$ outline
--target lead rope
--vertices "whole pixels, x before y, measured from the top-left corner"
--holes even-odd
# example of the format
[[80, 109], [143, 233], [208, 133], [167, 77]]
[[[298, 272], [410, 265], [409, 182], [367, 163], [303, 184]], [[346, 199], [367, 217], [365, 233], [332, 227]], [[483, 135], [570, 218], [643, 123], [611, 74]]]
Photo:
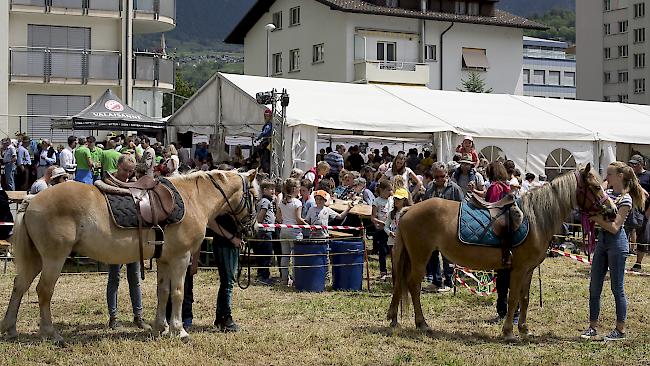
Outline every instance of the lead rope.
[[243, 268], [240, 263], [238, 267], [237, 279], [237, 283], [240, 289], [245, 290], [250, 286], [251, 282], [251, 249], [252, 251], [251, 245], [245, 242], [241, 242], [244, 244], [244, 259], [246, 260], [247, 272], [247, 277], [246, 286], [242, 285], [241, 276]]

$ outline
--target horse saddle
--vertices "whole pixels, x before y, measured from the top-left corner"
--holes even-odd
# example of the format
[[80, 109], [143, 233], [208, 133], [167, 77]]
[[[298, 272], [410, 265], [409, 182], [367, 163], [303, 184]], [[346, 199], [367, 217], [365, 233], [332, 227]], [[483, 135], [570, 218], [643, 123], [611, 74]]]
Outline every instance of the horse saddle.
[[501, 247], [504, 241], [511, 243], [511, 247], [515, 247], [523, 243], [528, 235], [529, 229], [528, 219], [524, 217], [516, 199], [512, 195], [508, 195], [496, 203], [490, 203], [475, 195], [470, 193], [466, 201], [462, 202], [459, 211], [459, 221], [458, 234], [459, 240], [465, 244], [493, 247]]

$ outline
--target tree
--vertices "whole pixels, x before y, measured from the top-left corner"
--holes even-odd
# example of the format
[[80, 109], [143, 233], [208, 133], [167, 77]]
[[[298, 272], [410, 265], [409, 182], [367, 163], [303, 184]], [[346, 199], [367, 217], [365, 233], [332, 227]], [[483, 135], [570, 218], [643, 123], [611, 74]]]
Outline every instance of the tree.
[[471, 71], [469, 74], [467, 79], [461, 79], [462, 87], [457, 90], [464, 92], [479, 93], [490, 93], [494, 90], [492, 88], [486, 89], [486, 83], [477, 72]]
[[184, 79], [180, 73], [176, 73], [176, 80], [175, 91], [173, 94], [169, 93], [165, 94], [163, 98], [163, 117], [169, 116], [181, 107], [197, 90], [194, 86]]

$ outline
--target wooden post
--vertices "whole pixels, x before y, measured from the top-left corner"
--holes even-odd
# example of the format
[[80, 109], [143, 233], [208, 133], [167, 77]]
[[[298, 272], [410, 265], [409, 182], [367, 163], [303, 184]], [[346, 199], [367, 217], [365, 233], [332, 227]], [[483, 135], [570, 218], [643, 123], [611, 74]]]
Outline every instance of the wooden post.
[[364, 260], [366, 268], [366, 275], [367, 289], [369, 293], [371, 289], [370, 286], [370, 280], [369, 263], [367, 247], [366, 242], [366, 233], [365, 228], [361, 222], [361, 235], [364, 251]]
[[542, 288], [541, 269], [541, 263], [539, 267], [538, 265], [538, 272], [539, 290], [539, 296], [540, 308], [543, 307]]

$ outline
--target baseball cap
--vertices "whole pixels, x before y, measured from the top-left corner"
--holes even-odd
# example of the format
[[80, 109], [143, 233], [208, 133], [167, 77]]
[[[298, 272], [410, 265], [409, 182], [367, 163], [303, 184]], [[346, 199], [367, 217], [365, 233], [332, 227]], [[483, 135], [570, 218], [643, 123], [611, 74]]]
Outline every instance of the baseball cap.
[[400, 188], [396, 190], [393, 196], [396, 199], [406, 199], [410, 196], [409, 195], [407, 190], [403, 188]]
[[635, 164], [633, 165], [639, 164], [643, 165], [644, 163], [644, 158], [640, 155], [636, 154], [632, 156], [628, 162], [628, 164]]
[[466, 135], [463, 137], [463, 141], [468, 140], [473, 142], [473, 137], [470, 135]]
[[322, 190], [318, 190], [314, 192], [314, 197], [319, 196], [323, 198], [323, 199], [327, 199], [328, 193], [326, 191]]

